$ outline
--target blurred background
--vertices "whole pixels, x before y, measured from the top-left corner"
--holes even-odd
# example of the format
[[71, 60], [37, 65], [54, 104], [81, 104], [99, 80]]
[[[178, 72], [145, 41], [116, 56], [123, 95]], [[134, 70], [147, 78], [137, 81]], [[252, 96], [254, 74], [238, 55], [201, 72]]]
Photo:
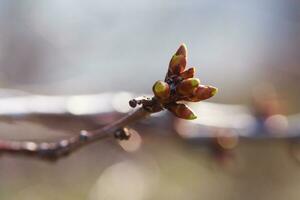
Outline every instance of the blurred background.
[[[186, 1], [156, 0], [100, 1], [92, 0], [84, 1], [74, 0], [22, 1], [0, 0], [0, 87], [6, 91], [5, 96], [9, 96], [9, 91], [20, 91], [42, 95], [57, 96], [98, 94], [125, 91], [137, 94], [151, 93], [151, 88], [154, 81], [164, 78], [169, 60], [178, 47], [182, 42], [186, 43], [189, 51], [188, 58], [188, 66], [196, 66], [198, 76], [204, 84], [209, 84], [219, 88], [219, 93], [208, 102], [234, 105], [239, 104], [251, 109], [258, 118], [271, 114], [294, 115], [300, 112], [300, 67], [300, 2], [296, 0], [248, 0], [242, 1], [192, 0]], [[279, 199], [299, 199], [300, 195], [300, 149], [296, 144], [298, 139], [236, 139], [230, 140], [200, 139], [183, 139], [177, 126], [178, 122], [165, 114], [151, 120], [146, 120], [135, 128], [141, 135], [136, 134], [128, 149], [113, 140], [100, 141], [58, 162], [51, 163], [28, 157], [6, 155], [0, 156], [0, 199], [20, 199], [25, 200], [46, 199], [87, 199], [91, 200], [102, 199], [144, 200], [153, 199]], [[78, 121], [72, 121], [65, 126], [66, 131], [54, 129], [64, 121], [54, 120], [51, 127], [41, 125], [38, 116], [35, 124], [31, 120], [19, 122], [4, 120], [0, 122], [0, 137], [14, 139], [58, 138], [71, 130], [96, 127], [97, 123], [88, 123], [81, 126]], [[269, 106], [256, 99], [255, 94], [268, 100], [276, 98], [280, 105], [270, 110], [264, 110]], [[207, 135], [216, 136], [216, 131], [209, 130]], [[105, 123], [116, 119], [116, 117], [105, 118]], [[103, 124], [100, 112], [97, 120]], [[264, 129], [258, 129], [258, 134], [263, 134]], [[188, 134], [192, 128], [183, 130]], [[218, 147], [225, 143], [225, 149]]]

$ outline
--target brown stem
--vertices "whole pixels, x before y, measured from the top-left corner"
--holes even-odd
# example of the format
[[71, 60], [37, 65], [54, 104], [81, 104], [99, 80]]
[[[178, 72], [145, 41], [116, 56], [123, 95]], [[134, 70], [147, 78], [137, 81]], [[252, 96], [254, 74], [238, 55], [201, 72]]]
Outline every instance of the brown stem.
[[6, 152], [16, 154], [22, 153], [24, 154], [31, 155], [54, 160], [69, 154], [73, 152], [81, 147], [91, 143], [107, 137], [112, 134], [114, 134], [118, 131], [123, 129], [126, 126], [140, 120], [144, 118], [151, 113], [143, 107], [137, 109], [120, 119], [99, 129], [89, 131], [83, 130], [79, 134], [72, 137], [53, 142], [41, 142], [41, 143], [30, 141], [10, 141], [0, 140], [0, 152]]

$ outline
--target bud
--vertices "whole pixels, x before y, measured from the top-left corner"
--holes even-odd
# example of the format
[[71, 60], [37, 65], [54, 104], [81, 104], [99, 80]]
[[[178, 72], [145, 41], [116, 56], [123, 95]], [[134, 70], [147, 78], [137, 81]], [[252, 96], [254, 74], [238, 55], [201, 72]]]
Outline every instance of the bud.
[[196, 102], [200, 101], [205, 100], [213, 96], [217, 93], [218, 89], [212, 86], [209, 86], [199, 85], [194, 91], [192, 96], [188, 98], [184, 99], [188, 101]]
[[173, 104], [172, 104], [168, 106], [168, 110], [173, 113], [173, 114], [179, 118], [190, 120], [196, 119], [197, 117], [188, 106], [184, 104], [179, 104], [175, 103]]
[[184, 79], [193, 78], [195, 73], [195, 67], [191, 67], [193, 68], [190, 68], [181, 73], [180, 76]]
[[157, 81], [153, 86], [152, 91], [153, 89], [153, 92], [157, 98], [161, 99], [165, 99], [169, 98], [170, 94], [170, 85], [169, 87], [168, 83], [161, 81]]
[[179, 83], [177, 87], [176, 88], [176, 92], [181, 95], [184, 96], [189, 96], [193, 95], [194, 90], [199, 86], [200, 82], [201, 81], [197, 78], [189, 78], [187, 79], [186, 79]]
[[174, 55], [171, 59], [169, 65], [169, 72], [170, 70], [171, 74], [175, 74], [179, 75], [182, 71], [183, 72], [186, 66], [186, 58], [182, 55]]
[[181, 44], [175, 54], [176, 55], [184, 55], [182, 56], [187, 57], [187, 48], [185, 44], [183, 44], [185, 43]]

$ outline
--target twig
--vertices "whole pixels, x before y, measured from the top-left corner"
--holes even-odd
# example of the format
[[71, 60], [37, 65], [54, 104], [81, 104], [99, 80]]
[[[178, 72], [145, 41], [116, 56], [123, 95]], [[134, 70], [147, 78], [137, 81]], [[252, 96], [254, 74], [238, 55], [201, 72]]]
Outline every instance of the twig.
[[158, 112], [164, 109], [168, 110], [176, 116], [183, 119], [190, 120], [196, 119], [197, 117], [187, 105], [181, 102], [182, 101], [198, 102], [209, 98], [215, 95], [217, 91], [217, 88], [207, 85], [200, 85], [200, 81], [198, 78], [194, 78], [195, 68], [190, 68], [185, 70], [187, 59], [187, 51], [186, 46], [182, 43], [171, 59], [166, 76], [165, 81], [156, 81], [152, 88], [154, 94], [154, 98], [146, 98], [144, 97], [131, 100], [128, 104], [132, 107], [136, 107], [138, 105], [142, 105], [142, 107], [120, 119], [100, 129], [90, 131], [82, 130], [79, 135], [73, 136], [72, 137], [54, 142], [47, 142], [39, 143], [31, 141], [0, 141], [0, 150], [12, 153], [25, 153], [31, 155], [36, 155], [45, 158], [51, 158], [56, 159], [70, 153], [83, 146], [106, 137], [110, 134], [114, 134], [117, 139], [128, 139], [129, 135], [128, 130], [124, 127], [139, 120], [152, 113]]
[[90, 131], [84, 130], [81, 131], [80, 134], [68, 138], [53, 142], [41, 142], [41, 143], [30, 141], [0, 141], [0, 151], [15, 154], [23, 154], [40, 157], [46, 159], [55, 160], [62, 157], [67, 155], [84, 146], [91, 143], [107, 137], [113, 134], [120, 139], [126, 137], [125, 133], [123, 128], [128, 125], [140, 120], [144, 118], [151, 113], [151, 112], [143, 107], [137, 109], [120, 119], [99, 129]]

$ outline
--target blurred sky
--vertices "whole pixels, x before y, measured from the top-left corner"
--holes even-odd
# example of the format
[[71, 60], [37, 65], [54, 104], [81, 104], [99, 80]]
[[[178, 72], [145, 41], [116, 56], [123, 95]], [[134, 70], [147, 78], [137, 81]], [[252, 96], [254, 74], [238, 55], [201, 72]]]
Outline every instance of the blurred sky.
[[300, 94], [298, 87], [300, 74], [300, 2], [295, 0], [250, 0], [246, 1], [236, 0], [219, 1], [215, 0], [195, 0], [185, 1], [163, 0], [133, 0], [123, 1], [111, 0], [107, 1], [89, 0], [85, 1], [73, 0], [24, 1], [0, 0], [0, 87], [5, 88], [14, 88], [44, 94], [69, 94], [92, 93], [116, 90], [124, 90], [141, 93], [150, 93], [153, 82], [158, 79], [163, 79], [170, 58], [180, 43], [185, 42], [189, 50], [189, 60], [188, 65], [197, 67], [197, 74], [201, 79], [203, 84], [210, 84], [216, 86], [220, 89], [220, 94], [213, 100], [226, 103], [242, 103], [247, 101], [251, 95], [251, 91], [254, 86], [267, 82], [275, 85], [281, 95], [288, 99], [298, 109]]

